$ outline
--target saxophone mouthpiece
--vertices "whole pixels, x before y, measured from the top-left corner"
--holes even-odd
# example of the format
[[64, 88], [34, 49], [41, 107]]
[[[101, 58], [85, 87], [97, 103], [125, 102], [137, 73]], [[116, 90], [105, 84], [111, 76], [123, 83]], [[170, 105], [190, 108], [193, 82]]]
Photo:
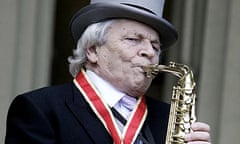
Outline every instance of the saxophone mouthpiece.
[[146, 77], [149, 78], [155, 78], [160, 71], [159, 66], [158, 64], [152, 64], [148, 65], [142, 66], [142, 68]]

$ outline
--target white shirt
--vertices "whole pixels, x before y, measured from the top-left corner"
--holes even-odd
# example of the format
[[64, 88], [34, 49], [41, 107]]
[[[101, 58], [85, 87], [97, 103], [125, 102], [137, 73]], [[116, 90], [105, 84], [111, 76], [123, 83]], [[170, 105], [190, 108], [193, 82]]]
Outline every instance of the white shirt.
[[110, 84], [110, 83], [103, 79], [99, 76], [93, 72], [89, 70], [87, 70], [86, 73], [88, 77], [91, 81], [97, 90], [100, 94], [100, 95], [104, 102], [106, 102], [110, 107], [114, 107], [118, 102], [125, 94], [119, 91]]
[[[89, 70], [86, 70], [86, 74], [93, 84], [97, 90], [100, 94], [100, 96], [104, 102], [106, 102], [111, 108], [113, 107], [127, 119], [128, 119], [129, 115], [129, 112], [125, 111], [122, 107], [121, 102], [121, 100], [124, 96], [131, 104], [136, 106], [137, 102], [138, 101], [134, 98], [129, 96], [113, 87], [110, 83], [103, 79], [99, 76], [93, 72]], [[115, 118], [115, 119], [120, 131], [123, 132], [124, 126], [119, 120]], [[142, 144], [142, 140], [137, 143]]]
[[[129, 111], [125, 110], [122, 105], [121, 103], [121, 99], [124, 97], [128, 99], [134, 105], [138, 104], [137, 103], [137, 100], [134, 98], [126, 95], [125, 93], [121, 92], [112, 86], [110, 83], [103, 79], [95, 73], [89, 70], [87, 70], [86, 73], [88, 77], [91, 81], [97, 90], [100, 94], [100, 96], [104, 102], [112, 108], [113, 107], [123, 116], [127, 119], [129, 118]], [[120, 121], [116, 120], [117, 123], [120, 129], [120, 131], [122, 131], [124, 126], [122, 125]]]

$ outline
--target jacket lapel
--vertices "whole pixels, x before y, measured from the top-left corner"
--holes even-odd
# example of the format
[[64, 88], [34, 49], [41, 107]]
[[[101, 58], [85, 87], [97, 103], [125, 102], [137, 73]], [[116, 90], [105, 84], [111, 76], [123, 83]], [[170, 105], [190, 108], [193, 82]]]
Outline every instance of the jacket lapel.
[[166, 133], [167, 131], [168, 121], [170, 106], [169, 104], [163, 103], [157, 100], [155, 100], [147, 96], [146, 101], [148, 108], [148, 116], [146, 122], [148, 125], [151, 131], [153, 137], [156, 144], [164, 144], [165, 142]]
[[[73, 92], [71, 96], [67, 96], [66, 100], [66, 104], [75, 117], [79, 122], [79, 124], [87, 131], [85, 132], [89, 134], [89, 138], [93, 140], [94, 143], [98, 143], [111, 144], [113, 143], [112, 139], [108, 132], [85, 100], [79, 90], [73, 84]], [[147, 97], [146, 101], [148, 106], [148, 114], [147, 118], [146, 123], [149, 127], [155, 142], [156, 143], [163, 143], [165, 142], [165, 138], [167, 126], [169, 111], [169, 105], [162, 103], [156, 102], [156, 100], [152, 100], [151, 98]]]
[[107, 144], [109, 143], [113, 143], [111, 137], [101, 122], [97, 117], [93, 111], [91, 109], [87, 103], [78, 89], [74, 86], [73, 87], [73, 95], [68, 97], [67, 96], [66, 103], [67, 105], [81, 125], [86, 131], [86, 133], [88, 133], [90, 137], [94, 142], [95, 143], [103, 143]]

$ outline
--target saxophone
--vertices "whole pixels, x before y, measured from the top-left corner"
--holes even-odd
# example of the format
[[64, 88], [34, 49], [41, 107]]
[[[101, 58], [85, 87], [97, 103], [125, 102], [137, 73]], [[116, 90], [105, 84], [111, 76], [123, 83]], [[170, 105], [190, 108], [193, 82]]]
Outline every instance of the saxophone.
[[169, 65], [151, 65], [143, 66], [143, 70], [148, 78], [152, 78], [156, 76], [159, 72], [168, 72], [178, 77], [179, 79], [177, 83], [173, 88], [171, 101], [171, 105], [169, 118], [168, 125], [166, 140], [166, 144], [187, 144], [184, 140], [184, 136], [192, 131], [190, 127], [191, 124], [196, 121], [195, 110], [195, 99], [196, 95], [195, 90], [195, 82], [193, 77], [193, 73], [189, 68], [188, 66], [181, 64], [176, 63], [174, 62], [170, 62]]

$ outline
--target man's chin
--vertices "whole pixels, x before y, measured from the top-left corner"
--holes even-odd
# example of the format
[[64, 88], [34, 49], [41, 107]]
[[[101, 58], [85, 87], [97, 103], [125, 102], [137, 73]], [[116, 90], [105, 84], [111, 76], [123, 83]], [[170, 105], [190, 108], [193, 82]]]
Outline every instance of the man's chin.
[[148, 89], [150, 85], [151, 84], [146, 84], [142, 85], [137, 85], [130, 90], [129, 93], [131, 96], [138, 97], [144, 95]]

